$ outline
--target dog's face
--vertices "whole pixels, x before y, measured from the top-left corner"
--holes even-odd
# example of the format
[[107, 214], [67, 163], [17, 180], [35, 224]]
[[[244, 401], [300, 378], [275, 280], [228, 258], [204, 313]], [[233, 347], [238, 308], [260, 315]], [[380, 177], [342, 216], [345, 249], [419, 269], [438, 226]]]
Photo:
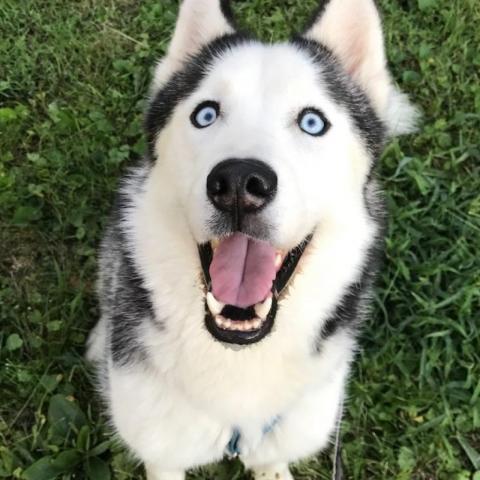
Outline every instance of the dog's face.
[[268, 334], [273, 325], [278, 301], [285, 286], [295, 274], [295, 269], [311, 237], [320, 226], [338, 218], [346, 222], [364, 201], [364, 192], [387, 128], [393, 129], [389, 117], [395, 93], [386, 70], [381, 31], [377, 12], [371, 0], [331, 0], [303, 37], [282, 44], [268, 45], [238, 35], [225, 15], [227, 8], [221, 0], [184, 0], [173, 41], [166, 59], [157, 68], [152, 102], [147, 119], [151, 156], [166, 174], [156, 178], [172, 195], [199, 249], [206, 286], [206, 325], [211, 334], [221, 341], [240, 344], [257, 342]]
[[[157, 149], [159, 161], [171, 163], [171, 168], [180, 173], [176, 177], [178, 199], [183, 205], [197, 243], [204, 243], [238, 231], [269, 242], [279, 249], [289, 250], [306, 238], [324, 217], [339, 214], [343, 203], [353, 195], [360, 201], [364, 183], [373, 159], [362, 145], [362, 139], [346, 109], [339, 108], [328, 92], [328, 87], [322, 79], [322, 66], [313, 63], [308, 52], [293, 44], [266, 46], [259, 43], [243, 42], [213, 61], [209, 71], [192, 94], [178, 105], [160, 139]], [[379, 129], [372, 110], [372, 124]]]

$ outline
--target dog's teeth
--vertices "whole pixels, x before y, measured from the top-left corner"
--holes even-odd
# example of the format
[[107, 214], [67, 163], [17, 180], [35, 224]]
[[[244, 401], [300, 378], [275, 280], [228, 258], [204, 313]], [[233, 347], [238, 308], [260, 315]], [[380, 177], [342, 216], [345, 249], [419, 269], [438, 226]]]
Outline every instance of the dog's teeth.
[[218, 239], [215, 239], [211, 241], [211, 246], [213, 251], [215, 251], [218, 246], [220, 242]]
[[207, 304], [209, 308], [209, 309], [214, 316], [219, 315], [222, 311], [225, 305], [217, 300], [211, 292], [208, 292], [206, 296]]
[[245, 332], [256, 330], [261, 326], [262, 322], [261, 318], [255, 318], [250, 320], [238, 321], [233, 321], [220, 315], [215, 315], [215, 322], [218, 327], [224, 330], [236, 331]]
[[216, 326], [222, 327], [225, 319], [220, 315], [216, 315], [215, 318], [215, 323], [218, 325]]
[[275, 257], [275, 261], [274, 263], [277, 270], [279, 270], [283, 262], [283, 256], [281, 252], [277, 252]]
[[251, 321], [251, 322], [253, 329], [257, 330], [261, 325], [262, 321], [260, 320], [262, 319], [256, 318], [252, 320]]
[[217, 326], [224, 330], [232, 330], [232, 322], [231, 320], [220, 315], [218, 315], [215, 317], [215, 321], [217, 325]]
[[257, 330], [259, 329], [262, 323], [261, 319], [256, 318], [249, 320], [249, 329], [250, 331]]
[[255, 309], [254, 307], [256, 313], [260, 319], [265, 320], [267, 316], [270, 311], [272, 304], [272, 297], [270, 296], [262, 303], [255, 305]]
[[253, 325], [251, 321], [249, 320], [247, 320], [243, 322], [243, 331], [249, 331], [253, 329]]

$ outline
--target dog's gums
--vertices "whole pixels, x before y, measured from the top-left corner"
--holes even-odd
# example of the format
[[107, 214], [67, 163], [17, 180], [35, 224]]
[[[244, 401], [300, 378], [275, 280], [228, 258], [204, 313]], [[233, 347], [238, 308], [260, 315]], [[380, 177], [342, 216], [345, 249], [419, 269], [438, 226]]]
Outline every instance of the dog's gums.
[[[205, 299], [206, 310], [205, 315], [205, 324], [208, 331], [218, 340], [226, 343], [243, 345], [255, 343], [259, 341], [269, 334], [274, 324], [279, 297], [292, 277], [302, 256], [312, 236], [309, 236], [296, 247], [288, 252], [284, 252], [280, 250], [274, 250], [271, 259], [267, 258], [265, 261], [269, 269], [268, 261], [271, 260], [276, 274], [268, 286], [268, 291], [257, 303], [250, 305], [241, 304], [234, 305], [223, 302], [215, 297], [212, 287], [212, 262], [217, 249], [224, 243], [235, 241], [246, 241], [246, 239], [234, 239], [243, 235], [238, 233], [220, 240], [216, 239], [211, 242], [199, 246], [199, 253], [201, 261], [206, 292]], [[255, 275], [262, 277], [263, 273], [257, 263]], [[261, 247], [265, 252], [270, 247], [266, 245]], [[249, 243], [257, 241], [249, 239]], [[252, 278], [253, 283], [256, 278]]]

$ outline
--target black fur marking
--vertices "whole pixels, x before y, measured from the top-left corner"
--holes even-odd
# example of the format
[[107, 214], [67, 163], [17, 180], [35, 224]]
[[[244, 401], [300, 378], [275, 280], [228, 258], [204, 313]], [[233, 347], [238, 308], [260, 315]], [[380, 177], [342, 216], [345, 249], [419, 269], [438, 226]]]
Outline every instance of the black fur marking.
[[220, 5], [222, 13], [225, 18], [231, 27], [235, 29], [236, 27], [236, 22], [230, 0], [220, 0]]
[[358, 282], [352, 283], [336, 308], [332, 316], [327, 319], [322, 328], [320, 335], [320, 341], [317, 340], [316, 350], [318, 351], [324, 341], [335, 334], [338, 331], [346, 327], [352, 327], [358, 323], [360, 315], [359, 309], [362, 298], [368, 289], [368, 285], [366, 280], [371, 272], [365, 271]]
[[152, 164], [151, 158], [147, 153], [144, 157], [141, 163], [128, 170], [126, 174], [122, 177], [119, 188], [115, 196], [112, 212], [112, 224], [116, 225], [121, 233], [121, 231], [119, 224], [122, 220], [122, 216], [132, 205], [132, 197], [141, 193], [146, 180], [151, 172]]
[[320, 43], [300, 37], [291, 40], [293, 45], [309, 54], [312, 60], [321, 67], [322, 75], [322, 79], [325, 83], [331, 96], [335, 102], [347, 109], [362, 137], [366, 139], [366, 146], [375, 159], [379, 157], [383, 149], [386, 138], [386, 128], [373, 109], [367, 96], [363, 91], [344, 71], [340, 63], [329, 49]]
[[316, 353], [320, 353], [324, 342], [341, 330], [347, 329], [353, 332], [360, 326], [364, 319], [370, 300], [370, 295], [375, 283], [383, 255], [383, 242], [385, 226], [385, 216], [378, 215], [374, 219], [379, 227], [376, 238], [366, 254], [360, 278], [349, 286], [330, 317], [325, 321], [315, 341], [315, 349]]
[[173, 74], [169, 81], [156, 94], [147, 111], [145, 122], [145, 126], [149, 148], [150, 157], [154, 158], [154, 143], [160, 131], [165, 127], [178, 103], [187, 98], [195, 91], [206, 74], [210, 65], [225, 52], [248, 41], [250, 38], [242, 34], [233, 34], [220, 37], [214, 40], [203, 48], [198, 55], [191, 57], [187, 60], [183, 69]]
[[141, 276], [129, 254], [129, 246], [121, 225], [122, 219], [125, 215], [125, 211], [131, 208], [132, 197], [141, 191], [149, 171], [148, 162], [133, 170], [125, 178], [116, 198], [110, 224], [102, 243], [100, 259], [100, 272], [99, 293], [102, 315], [106, 317], [109, 325], [109, 338], [112, 358], [115, 364], [122, 366], [144, 360], [147, 355], [141, 344], [139, 331], [143, 322], [150, 320], [155, 326], [163, 328], [163, 324], [156, 319], [150, 294], [144, 285]]
[[368, 214], [373, 221], [380, 227], [381, 237], [384, 237], [386, 226], [386, 213], [387, 209], [385, 196], [378, 191], [376, 182], [375, 171], [375, 165], [370, 171], [366, 182], [363, 188], [363, 200]]
[[145, 320], [154, 318], [153, 306], [150, 298], [150, 294], [146, 289], [140, 276], [132, 262], [124, 252], [121, 257], [122, 261], [119, 272], [119, 284], [116, 291], [115, 298], [115, 308], [111, 320], [111, 353], [114, 363], [118, 365], [125, 365], [140, 360], [144, 360], [146, 355], [139, 341], [139, 329]]
[[324, 323], [315, 343], [315, 351], [319, 354], [325, 341], [336, 334], [337, 332], [346, 328], [352, 331], [359, 327], [364, 317], [362, 309], [367, 307], [368, 300], [368, 296], [373, 286], [376, 275], [378, 262], [377, 258], [370, 258], [367, 262], [359, 280], [351, 284], [336, 307], [332, 315]]

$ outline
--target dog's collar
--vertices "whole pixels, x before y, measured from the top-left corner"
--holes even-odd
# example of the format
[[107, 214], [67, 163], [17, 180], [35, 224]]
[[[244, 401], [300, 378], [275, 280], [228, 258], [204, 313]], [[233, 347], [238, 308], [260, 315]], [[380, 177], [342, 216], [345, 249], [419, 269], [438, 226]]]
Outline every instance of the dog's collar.
[[228, 458], [232, 459], [236, 458], [241, 455], [241, 452], [239, 444], [241, 437], [241, 433], [238, 428], [234, 428], [232, 434], [228, 443], [225, 449], [225, 453]]
[[[341, 421], [343, 410], [343, 399], [341, 400], [338, 418], [336, 427], [335, 436], [334, 450], [332, 458], [333, 467], [332, 470], [332, 480], [343, 480], [343, 472], [341, 456], [341, 437], [340, 433], [341, 427]], [[241, 436], [240, 428], [234, 427], [230, 439], [225, 448], [225, 454], [228, 458], [233, 459], [239, 457], [241, 454], [240, 444]], [[281, 416], [277, 415], [271, 421], [264, 425], [262, 432], [263, 437], [271, 432], [281, 420]]]
[[[232, 459], [240, 456], [241, 454], [240, 444], [241, 436], [241, 432], [239, 428], [235, 427], [232, 432], [230, 439], [225, 449], [225, 453], [227, 457]], [[277, 415], [270, 422], [266, 423], [262, 429], [262, 437], [270, 433], [281, 420], [281, 416]]]

